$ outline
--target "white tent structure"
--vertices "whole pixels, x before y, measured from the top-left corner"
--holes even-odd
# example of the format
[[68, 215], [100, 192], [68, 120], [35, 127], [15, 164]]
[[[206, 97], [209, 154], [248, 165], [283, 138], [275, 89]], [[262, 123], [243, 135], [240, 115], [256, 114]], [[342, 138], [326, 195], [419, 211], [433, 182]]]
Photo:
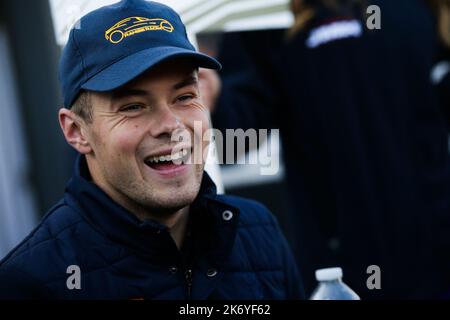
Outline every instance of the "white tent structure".
[[[288, 8], [288, 4], [289, 0], [166, 0], [164, 1], [157, 1], [173, 7], [180, 15], [187, 28], [192, 41], [195, 43], [195, 35], [201, 32], [210, 31], [232, 31], [285, 28], [292, 24], [293, 18]], [[85, 14], [102, 6], [112, 4], [118, 0], [50, 0], [57, 41], [61, 45], [65, 44], [70, 29], [79, 18]]]

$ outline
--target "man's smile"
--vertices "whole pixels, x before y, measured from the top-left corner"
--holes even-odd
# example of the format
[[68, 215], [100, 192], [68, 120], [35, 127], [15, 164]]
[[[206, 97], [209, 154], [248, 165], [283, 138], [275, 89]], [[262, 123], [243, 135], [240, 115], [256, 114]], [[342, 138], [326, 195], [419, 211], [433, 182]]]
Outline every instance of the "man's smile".
[[153, 155], [147, 156], [144, 161], [147, 168], [151, 169], [152, 173], [156, 173], [165, 178], [171, 178], [185, 173], [190, 166], [191, 148], [180, 148], [177, 152], [173, 149], [168, 149], [157, 152]]

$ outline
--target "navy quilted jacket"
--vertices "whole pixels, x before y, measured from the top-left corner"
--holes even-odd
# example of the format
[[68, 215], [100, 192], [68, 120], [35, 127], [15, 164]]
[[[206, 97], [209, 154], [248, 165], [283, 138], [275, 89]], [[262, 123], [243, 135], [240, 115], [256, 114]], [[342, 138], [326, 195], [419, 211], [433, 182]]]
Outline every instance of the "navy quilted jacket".
[[[212, 181], [205, 172], [199, 195], [191, 206], [189, 231], [182, 250], [178, 250], [166, 227], [152, 221], [141, 222], [131, 214], [114, 202], [89, 180], [89, 175], [84, 157], [78, 157], [75, 174], [68, 184], [64, 197], [44, 218], [38, 227], [17, 247], [0, 262], [0, 298], [27, 299], [41, 298], [46, 299], [293, 299], [302, 298], [302, 289], [297, 270], [289, 248], [274, 218], [266, 208], [255, 202], [236, 197], [217, 195]], [[72, 286], [76, 283], [73, 277], [79, 274], [79, 289]], [[73, 271], [69, 266], [77, 266], [79, 273]]]

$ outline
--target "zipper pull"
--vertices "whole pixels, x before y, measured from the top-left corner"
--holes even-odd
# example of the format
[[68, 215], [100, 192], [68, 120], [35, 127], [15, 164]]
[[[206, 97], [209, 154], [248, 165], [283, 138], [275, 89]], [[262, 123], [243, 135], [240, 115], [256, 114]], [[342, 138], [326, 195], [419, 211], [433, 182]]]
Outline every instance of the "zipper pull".
[[191, 295], [192, 279], [192, 271], [191, 269], [187, 269], [185, 273], [185, 278], [187, 286], [188, 295], [188, 299], [190, 299]]

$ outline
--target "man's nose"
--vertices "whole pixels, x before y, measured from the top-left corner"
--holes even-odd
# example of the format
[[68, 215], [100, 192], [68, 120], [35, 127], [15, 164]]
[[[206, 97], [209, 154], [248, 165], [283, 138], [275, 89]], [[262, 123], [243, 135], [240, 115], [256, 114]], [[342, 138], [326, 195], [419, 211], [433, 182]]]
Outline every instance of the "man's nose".
[[185, 128], [183, 124], [177, 116], [169, 106], [164, 106], [159, 109], [151, 127], [150, 129], [152, 137], [158, 137], [162, 135], [170, 135], [176, 130]]

